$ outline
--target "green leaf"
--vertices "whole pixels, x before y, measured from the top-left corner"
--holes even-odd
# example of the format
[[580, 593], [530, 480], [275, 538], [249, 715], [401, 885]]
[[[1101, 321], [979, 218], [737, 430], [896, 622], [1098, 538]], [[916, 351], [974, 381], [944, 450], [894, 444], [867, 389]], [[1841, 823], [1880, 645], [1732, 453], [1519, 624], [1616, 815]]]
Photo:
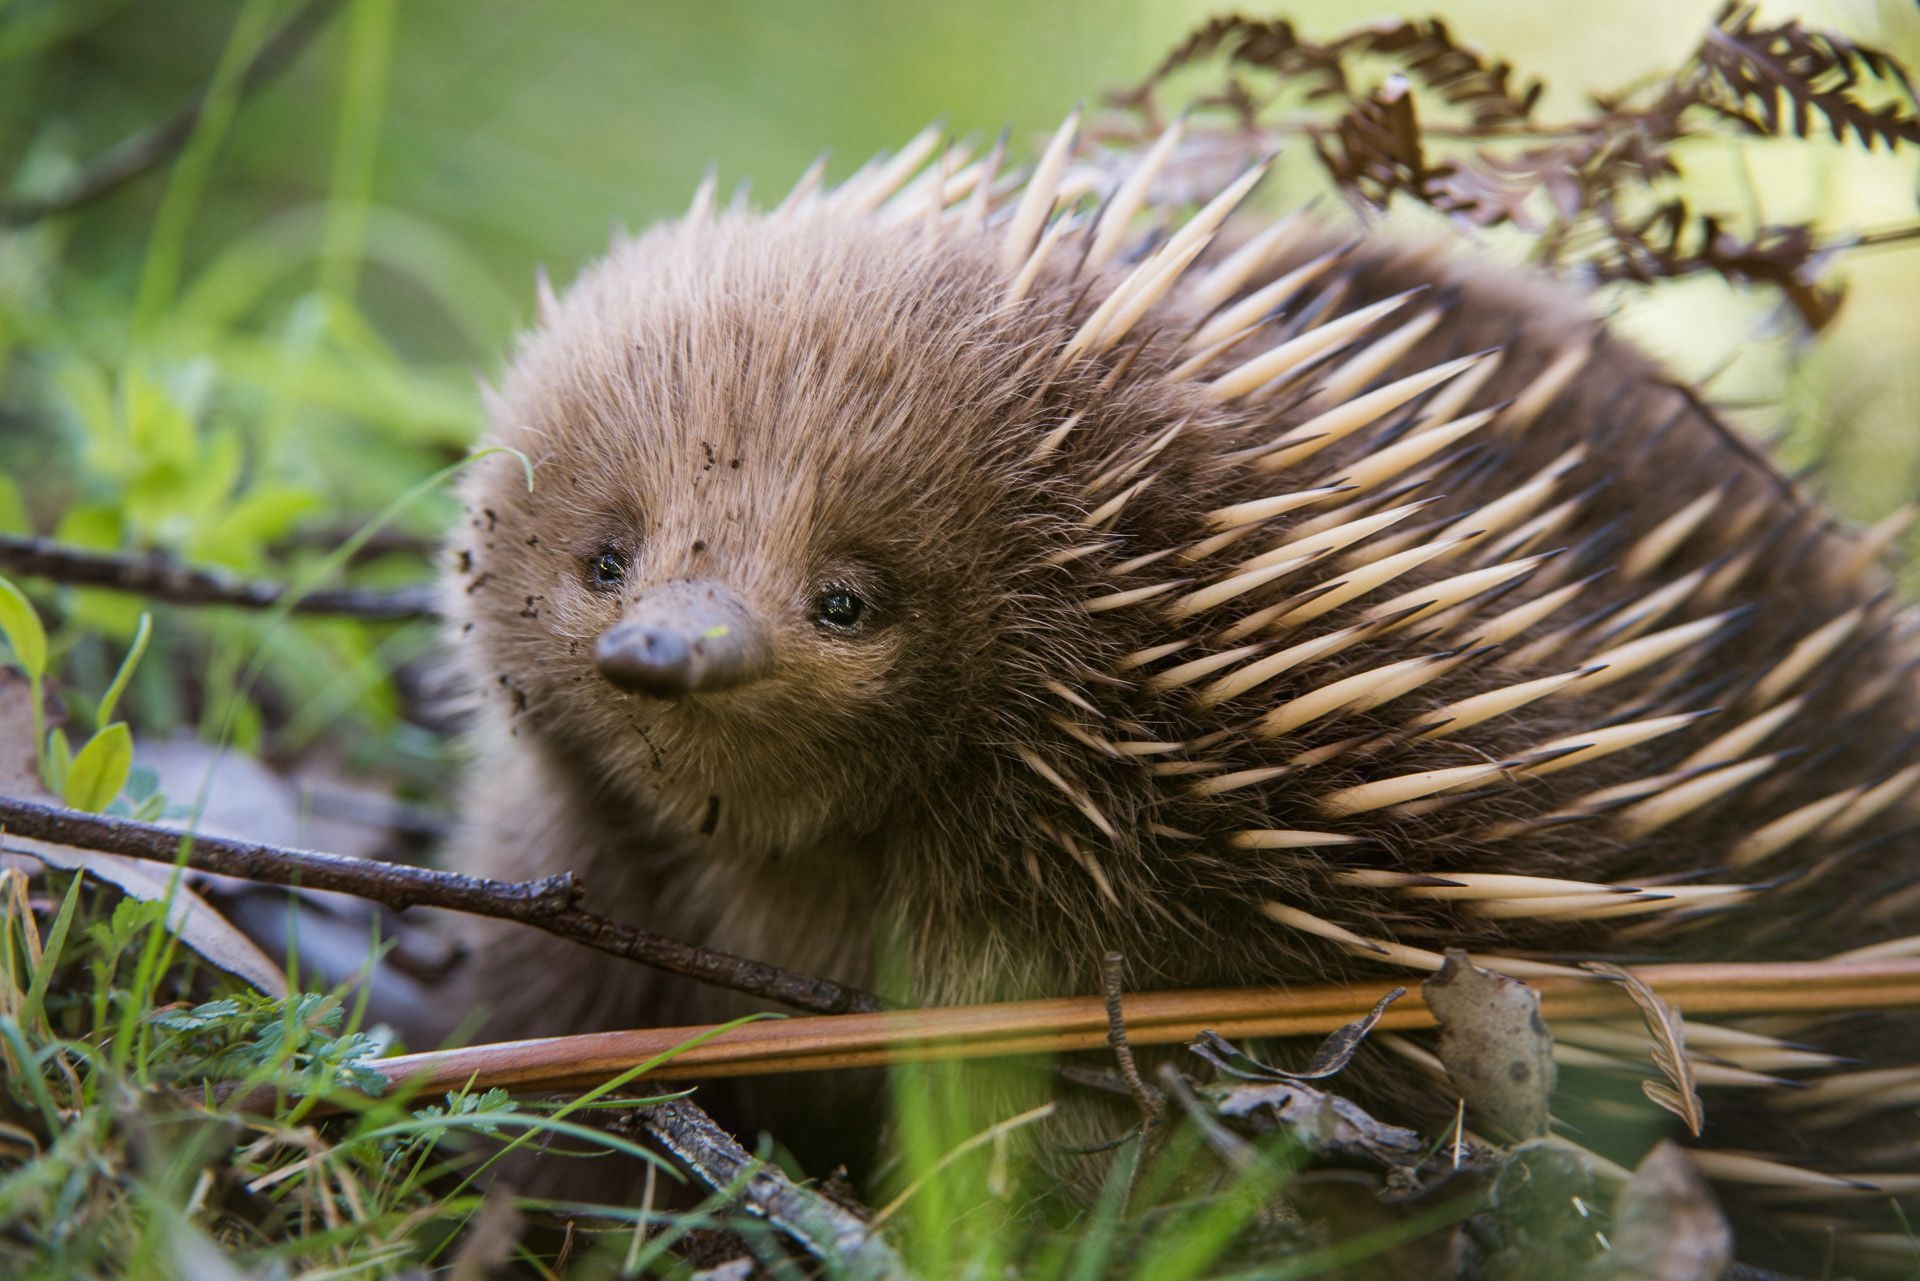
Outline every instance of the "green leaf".
[[117, 797], [131, 770], [133, 746], [130, 730], [125, 722], [114, 722], [96, 733], [76, 754], [66, 780], [64, 799], [70, 807], [92, 812], [102, 811]]
[[290, 485], [262, 484], [227, 506], [217, 517], [212, 518], [190, 545], [189, 554], [192, 560], [221, 564], [240, 570], [252, 570], [265, 547], [283, 538], [302, 517], [325, 506], [321, 495], [313, 489]]
[[112, 475], [122, 474], [128, 454], [111, 390], [103, 373], [95, 366], [76, 359], [65, 363], [55, 374], [55, 383], [72, 419], [80, 425], [87, 438], [86, 456], [90, 469]]
[[12, 476], [0, 475], [0, 533], [23, 536], [32, 533], [24, 500], [17, 482]]
[[41, 757], [42, 780], [49, 793], [55, 796], [63, 795], [72, 764], [72, 751], [64, 728], [56, 727], [47, 736], [46, 749]]
[[85, 878], [76, 874], [72, 879], [42, 953], [41, 961], [34, 970], [25, 1002], [20, 1012], [22, 1026], [32, 1028], [39, 1021], [46, 993], [62, 954]]
[[125, 538], [124, 522], [119, 507], [110, 503], [93, 504], [76, 504], [65, 511], [55, 525], [54, 538], [58, 541], [98, 550], [117, 550]]
[[28, 677], [36, 681], [45, 675], [47, 658], [47, 636], [35, 610], [21, 591], [8, 579], [0, 576], [0, 632], [10, 644], [14, 654]]
[[96, 712], [96, 722], [102, 725], [112, 723], [112, 715], [123, 692], [146, 649], [151, 635], [152, 622], [150, 613], [142, 612], [133, 641], [108, 689], [102, 698]]

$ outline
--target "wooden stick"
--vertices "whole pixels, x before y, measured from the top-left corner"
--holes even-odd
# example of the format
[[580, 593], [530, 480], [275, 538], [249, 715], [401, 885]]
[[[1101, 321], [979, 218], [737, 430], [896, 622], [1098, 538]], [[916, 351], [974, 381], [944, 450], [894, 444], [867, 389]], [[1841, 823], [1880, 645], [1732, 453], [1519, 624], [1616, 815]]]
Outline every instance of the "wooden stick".
[[[188, 143], [212, 93], [209, 89], [164, 121], [127, 138], [87, 166], [48, 198], [0, 201], [0, 226], [20, 226], [74, 210], [102, 199], [174, 157]], [[244, 99], [284, 69], [339, 8], [339, 0], [310, 0], [263, 43], [241, 75], [237, 93]]]
[[[1106, 1004], [1100, 996], [765, 1021], [743, 1025], [677, 1055], [650, 1076], [686, 1079], [867, 1067], [900, 1062], [1053, 1054], [1104, 1047], [1110, 1032]], [[1920, 959], [1871, 962], [1743, 963], [1641, 966], [1633, 971], [1664, 999], [1690, 1016], [1920, 1007]], [[397, 1084], [428, 1093], [460, 1088], [562, 1089], [594, 1085], [711, 1030], [705, 1026], [630, 1030], [492, 1044], [400, 1056], [367, 1064]], [[1325, 1035], [1365, 1015], [1395, 984], [1386, 982], [1277, 989], [1253, 988], [1138, 993], [1126, 997], [1127, 1034], [1132, 1044], [1180, 1044], [1209, 1029], [1231, 1038]], [[1583, 1019], [1635, 1014], [1634, 1002], [1616, 982], [1599, 977], [1533, 979], [1548, 1019]], [[1434, 1027], [1434, 1016], [1416, 996], [1389, 1008], [1378, 1023], [1385, 1030]]]
[[568, 873], [525, 881], [505, 881], [401, 864], [249, 842], [0, 796], [0, 833], [271, 884], [342, 892], [400, 910], [417, 905], [515, 922], [666, 971], [818, 1013], [879, 1009], [879, 999], [863, 991], [747, 958], [686, 944], [579, 907], [584, 888]]
[[[170, 604], [226, 606], [259, 610], [273, 608], [287, 594], [288, 586], [279, 582], [245, 579], [217, 568], [186, 565], [158, 552], [111, 552], [88, 549], [41, 538], [0, 534], [0, 568], [20, 576], [44, 578], [63, 584], [95, 587], [137, 594]], [[388, 590], [346, 587], [313, 589], [296, 598], [290, 611], [305, 615], [341, 615], [373, 621], [403, 621], [435, 617], [438, 609], [431, 584]]]

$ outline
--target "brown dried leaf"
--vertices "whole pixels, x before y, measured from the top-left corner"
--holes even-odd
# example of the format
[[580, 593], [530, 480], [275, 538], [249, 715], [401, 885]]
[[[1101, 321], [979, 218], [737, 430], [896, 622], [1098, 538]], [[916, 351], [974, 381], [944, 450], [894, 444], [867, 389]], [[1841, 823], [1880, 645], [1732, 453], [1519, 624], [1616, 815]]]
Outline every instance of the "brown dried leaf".
[[[1698, 53], [1697, 93], [1701, 102], [1758, 134], [1810, 138], [1816, 130], [1815, 117], [1822, 118], [1835, 143], [1845, 141], [1850, 131], [1869, 150], [1879, 141], [1891, 152], [1903, 143], [1920, 143], [1920, 120], [1911, 109], [1915, 93], [1899, 63], [1889, 54], [1825, 31], [1806, 31], [1796, 19], [1770, 27], [1756, 27], [1757, 5], [1733, 2], [1721, 11]], [[1860, 99], [1855, 92], [1867, 80], [1892, 85], [1906, 101], [1876, 107]]]
[[1396, 987], [1383, 996], [1368, 1014], [1337, 1029], [1322, 1042], [1304, 1069], [1293, 1072], [1257, 1061], [1214, 1032], [1206, 1030], [1189, 1046], [1190, 1050], [1223, 1074], [1246, 1080], [1297, 1082], [1324, 1079], [1342, 1071], [1391, 1004], [1405, 994], [1405, 988]]
[[1240, 16], [1217, 17], [1199, 28], [1165, 58], [1144, 82], [1118, 100], [1142, 104], [1175, 71], [1217, 57], [1224, 57], [1229, 68], [1251, 68], [1273, 73], [1279, 82], [1305, 87], [1308, 99], [1332, 97], [1355, 99], [1348, 62], [1365, 57], [1386, 59], [1412, 79], [1432, 89], [1447, 103], [1464, 109], [1475, 126], [1514, 126], [1526, 122], [1543, 89], [1541, 83], [1513, 84], [1513, 68], [1458, 40], [1441, 20], [1432, 18], [1381, 22], [1359, 27], [1326, 43], [1306, 39], [1285, 19], [1258, 20]]
[[1206, 1094], [1222, 1119], [1234, 1121], [1256, 1134], [1285, 1130], [1311, 1154], [1359, 1159], [1389, 1167], [1411, 1166], [1423, 1159], [1429, 1146], [1416, 1132], [1380, 1122], [1359, 1106], [1339, 1096], [1296, 1083], [1245, 1083], [1211, 1087]]
[[[1839, 247], [1920, 237], [1920, 226], [1894, 228], [1859, 238], [1823, 238], [1812, 222], [1739, 226], [1718, 215], [1694, 215], [1674, 193], [1686, 144], [1730, 132], [1807, 138], [1820, 133], [1890, 150], [1920, 144], [1920, 116], [1907, 70], [1887, 52], [1791, 21], [1761, 26], [1754, 5], [1738, 0], [1722, 10], [1693, 55], [1669, 74], [1617, 94], [1593, 96], [1590, 112], [1548, 125], [1532, 119], [1541, 86], [1459, 40], [1437, 19], [1377, 22], [1325, 40], [1310, 40], [1284, 19], [1217, 18], [1194, 32], [1141, 84], [1111, 101], [1138, 111], [1152, 130], [1130, 141], [1139, 146], [1158, 133], [1160, 115], [1153, 97], [1173, 73], [1211, 61], [1224, 62], [1224, 90], [1196, 95], [1195, 106], [1226, 109], [1233, 125], [1213, 133], [1272, 146], [1276, 134], [1306, 134], [1336, 189], [1355, 203], [1383, 207], [1399, 195], [1478, 227], [1509, 223], [1539, 236], [1534, 256], [1546, 265], [1583, 265], [1597, 280], [1647, 283], [1700, 273], [1776, 292], [1807, 332], [1818, 332], [1834, 319], [1842, 294], [1827, 278], [1827, 258]], [[1296, 107], [1302, 97], [1325, 116], [1265, 121], [1269, 106]], [[1422, 113], [1414, 110], [1414, 87], [1426, 94]]]
[[1649, 1100], [1680, 1117], [1696, 1138], [1704, 1127], [1704, 1106], [1697, 1093], [1695, 1075], [1685, 1047], [1684, 1026], [1680, 1015], [1658, 996], [1642, 979], [1623, 967], [1606, 962], [1588, 962], [1582, 967], [1620, 982], [1641, 1013], [1650, 1036], [1652, 1061], [1669, 1080], [1671, 1086], [1648, 1080], [1641, 1085]]
[[1616, 1281], [1720, 1281], [1732, 1262], [1732, 1233], [1713, 1196], [1685, 1151], [1669, 1140], [1654, 1146], [1622, 1189], [1614, 1205], [1610, 1267], [1605, 1276]]
[[1550, 1099], [1557, 1075], [1552, 1056], [1552, 1036], [1542, 1016], [1538, 994], [1527, 983], [1474, 966], [1463, 951], [1451, 949], [1440, 971], [1422, 984], [1423, 994], [1441, 1029], [1437, 1053], [1473, 1117], [1516, 1139], [1532, 1138], [1547, 1132]]
[[1385, 206], [1395, 192], [1403, 191], [1423, 199], [1432, 174], [1425, 157], [1410, 84], [1405, 77], [1394, 75], [1335, 123], [1331, 142], [1315, 139], [1316, 154], [1337, 185], [1377, 206]]

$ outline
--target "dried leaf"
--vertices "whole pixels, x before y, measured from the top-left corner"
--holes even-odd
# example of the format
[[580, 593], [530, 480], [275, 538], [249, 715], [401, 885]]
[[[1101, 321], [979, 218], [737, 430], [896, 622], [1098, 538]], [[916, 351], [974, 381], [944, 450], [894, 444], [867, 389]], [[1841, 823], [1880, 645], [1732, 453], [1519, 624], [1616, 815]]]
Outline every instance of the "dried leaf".
[[1436, 177], [1426, 160], [1410, 82], [1396, 74], [1354, 106], [1353, 110], [1335, 123], [1332, 143], [1316, 140], [1316, 154], [1341, 188], [1383, 208], [1395, 192], [1404, 192], [1426, 200], [1428, 184]]
[[[1808, 31], [1796, 20], [1769, 27], [1756, 27], [1757, 5], [1735, 2], [1723, 9], [1698, 53], [1700, 100], [1758, 134], [1809, 138], [1816, 130], [1815, 116], [1822, 118], [1835, 143], [1845, 141], [1849, 131], [1869, 150], [1879, 141], [1891, 152], [1903, 143], [1920, 143], [1920, 121], [1910, 108], [1915, 94], [1902, 68], [1890, 55], [1825, 31]], [[1874, 108], [1854, 93], [1864, 81], [1880, 81], [1894, 86], [1906, 100]]]
[[1474, 1119], [1519, 1140], [1544, 1134], [1548, 1126], [1550, 1097], [1556, 1080], [1551, 1034], [1542, 1016], [1538, 994], [1526, 983], [1474, 966], [1463, 951], [1449, 950], [1440, 972], [1423, 983], [1423, 994], [1441, 1029], [1437, 1053]]
[[[1148, 128], [1134, 143], [1157, 136], [1162, 118], [1154, 98], [1173, 74], [1211, 60], [1224, 61], [1224, 88], [1192, 99], [1198, 109], [1225, 109], [1232, 122], [1227, 129], [1189, 128], [1188, 148], [1201, 149], [1230, 138], [1244, 151], [1271, 148], [1278, 134], [1305, 134], [1335, 188], [1354, 203], [1380, 207], [1409, 198], [1475, 227], [1508, 224], [1539, 235], [1534, 254], [1544, 264], [1582, 266], [1595, 280], [1648, 282], [1701, 274], [1776, 292], [1808, 333], [1830, 324], [1842, 298], [1825, 271], [1832, 252], [1852, 245], [1920, 238], [1920, 224], [1855, 237], [1825, 238], [1811, 221], [1781, 224], [1690, 210], [1679, 193], [1687, 144], [1728, 134], [1833, 138], [1891, 150], [1920, 144], [1920, 120], [1909, 75], [1890, 53], [1790, 21], [1762, 27], [1753, 4], [1736, 1], [1720, 11], [1696, 52], [1671, 72], [1614, 95], [1595, 95], [1589, 113], [1548, 125], [1532, 119], [1542, 86], [1517, 80], [1510, 66], [1462, 43], [1437, 19], [1376, 23], [1324, 40], [1309, 40], [1284, 19], [1218, 18], [1195, 30], [1144, 82], [1111, 100], [1140, 114]], [[1301, 97], [1325, 118], [1265, 120], [1271, 105], [1296, 113]]]
[[1306, 1081], [1324, 1079], [1342, 1071], [1389, 1006], [1406, 992], [1397, 987], [1381, 998], [1368, 1014], [1339, 1028], [1324, 1040], [1303, 1070], [1292, 1072], [1265, 1064], [1254, 1059], [1214, 1032], [1204, 1032], [1189, 1046], [1190, 1050], [1224, 1074], [1246, 1080], [1269, 1081]]
[[1223, 1119], [1237, 1121], [1254, 1133], [1270, 1133], [1283, 1128], [1308, 1151], [1318, 1155], [1361, 1159], [1387, 1166], [1413, 1166], [1423, 1159], [1429, 1147], [1417, 1132], [1381, 1123], [1352, 1101], [1299, 1084], [1287, 1083], [1246, 1084], [1214, 1086], [1205, 1093]]
[[1643, 1081], [1642, 1087], [1647, 1097], [1661, 1107], [1679, 1116], [1697, 1138], [1704, 1127], [1704, 1107], [1698, 1095], [1694, 1071], [1685, 1047], [1684, 1026], [1680, 1015], [1668, 1005], [1641, 979], [1625, 968], [1606, 962], [1588, 962], [1582, 967], [1620, 982], [1641, 1013], [1652, 1041], [1651, 1056], [1654, 1063], [1671, 1083], [1670, 1087], [1654, 1081]]
[[1649, 1152], [1622, 1189], [1614, 1205], [1610, 1267], [1604, 1275], [1614, 1281], [1720, 1281], [1732, 1263], [1732, 1233], [1713, 1196], [1685, 1151], [1670, 1141], [1662, 1141]]

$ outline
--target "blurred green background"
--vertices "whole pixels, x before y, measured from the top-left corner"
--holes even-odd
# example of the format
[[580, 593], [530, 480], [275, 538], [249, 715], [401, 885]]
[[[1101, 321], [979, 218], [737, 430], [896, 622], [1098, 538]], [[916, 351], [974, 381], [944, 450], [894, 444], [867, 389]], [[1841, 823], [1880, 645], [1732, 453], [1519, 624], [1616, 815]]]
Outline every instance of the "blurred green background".
[[[825, 148], [839, 174], [939, 117], [963, 135], [1011, 127], [1029, 145], [1074, 102], [1138, 80], [1191, 28], [1220, 8], [1207, 0], [985, 0], [943, 5], [834, 0], [809, 3], [594, 0], [348, 0], [285, 73], [230, 112], [212, 109], [182, 160], [77, 213], [0, 233], [0, 524], [104, 547], [156, 546], [246, 572], [287, 575], [433, 469], [459, 456], [478, 427], [476, 387], [529, 313], [536, 264], [564, 282], [609, 236], [682, 208], [707, 165], [773, 199]], [[1836, 264], [1853, 291], [1839, 323], [1811, 347], [1771, 323], [1769, 303], [1714, 281], [1611, 291], [1604, 301], [1677, 369], [1783, 428], [1788, 465], [1817, 463], [1832, 502], [1865, 522], [1919, 493], [1920, 251], [1884, 248]], [[88, 160], [187, 101], [299, 7], [282, 0], [0, 0], [0, 168], [14, 197], [52, 192]], [[1611, 5], [1447, 0], [1391, 13], [1446, 16], [1457, 32], [1546, 80], [1545, 119], [1576, 113], [1592, 91], [1621, 88], [1685, 58], [1719, 6], [1711, 0], [1629, 0]], [[1915, 216], [1916, 159], [1794, 141], [1740, 141], [1695, 150], [1688, 194], [1698, 209], [1860, 230], [1902, 224]], [[395, 732], [399, 705], [386, 674], [428, 653], [431, 629], [303, 623], [273, 688], [242, 707], [242, 731], [296, 750], [349, 717]], [[148, 663], [139, 705], [149, 718], [213, 721], [258, 620], [202, 614], [161, 631], [179, 660], [206, 673], [202, 692], [160, 689], [165, 663]], [[1766, 5], [1920, 61], [1920, 15], [1910, 3]], [[112, 670], [91, 639], [127, 635], [136, 606], [96, 592], [50, 596], [64, 653], [84, 672]], [[1329, 35], [1375, 15], [1328, 0], [1246, 9], [1291, 17], [1309, 34]], [[373, 559], [354, 571], [367, 582], [416, 580], [428, 571], [418, 551]], [[1294, 163], [1267, 196], [1282, 205], [1314, 194], [1311, 165]], [[399, 523], [425, 541], [450, 511], [443, 498], [413, 505]]]

